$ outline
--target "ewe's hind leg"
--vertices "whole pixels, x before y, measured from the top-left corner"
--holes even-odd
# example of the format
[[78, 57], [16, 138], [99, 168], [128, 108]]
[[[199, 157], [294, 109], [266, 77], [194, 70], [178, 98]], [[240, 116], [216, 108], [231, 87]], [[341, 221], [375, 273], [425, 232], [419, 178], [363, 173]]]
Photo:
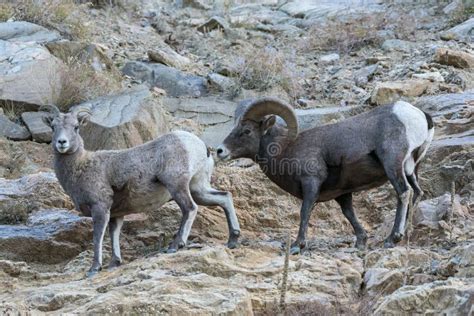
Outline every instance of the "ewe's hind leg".
[[409, 191], [408, 182], [405, 175], [404, 164], [404, 154], [393, 157], [389, 157], [384, 162], [384, 166], [387, 176], [394, 188], [397, 194], [397, 207], [394, 225], [391, 233], [385, 241], [384, 246], [388, 248], [394, 247], [403, 237], [405, 231], [406, 217], [407, 219], [409, 200]]
[[238, 239], [240, 235], [240, 227], [233, 204], [231, 195], [229, 192], [221, 191], [216, 190], [210, 187], [203, 189], [193, 190], [192, 195], [195, 200], [199, 205], [208, 206], [218, 206], [222, 207], [225, 213], [228, 225], [229, 233], [229, 239], [227, 245], [230, 249], [237, 247]]
[[124, 219], [123, 215], [122, 217], [115, 217], [110, 219], [109, 224], [109, 233], [111, 241], [112, 251], [112, 258], [109, 264], [109, 269], [111, 269], [120, 266], [122, 261], [121, 256], [119, 238]]
[[191, 196], [188, 183], [181, 183], [181, 184], [172, 189], [169, 188], [170, 193], [175, 201], [179, 206], [182, 212], [182, 218], [179, 230], [174, 239], [171, 243], [167, 251], [169, 253], [174, 253], [180, 248], [184, 247], [191, 230], [192, 225], [197, 214], [198, 208], [196, 204], [193, 200]]
[[367, 240], [367, 235], [365, 230], [359, 222], [353, 209], [352, 200], [352, 193], [348, 193], [338, 197], [335, 199], [340, 206], [344, 215], [350, 222], [353, 228], [357, 238], [355, 246], [360, 249], [365, 249], [366, 244]]

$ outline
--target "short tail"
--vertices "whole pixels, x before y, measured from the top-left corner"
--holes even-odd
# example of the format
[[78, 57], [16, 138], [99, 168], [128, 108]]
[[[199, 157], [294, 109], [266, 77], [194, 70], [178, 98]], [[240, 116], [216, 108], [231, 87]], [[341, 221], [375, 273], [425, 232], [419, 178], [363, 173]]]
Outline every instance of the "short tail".
[[425, 115], [427, 121], [428, 127], [428, 136], [425, 141], [418, 149], [417, 158], [415, 162], [415, 165], [417, 165], [425, 155], [433, 139], [434, 135], [434, 125], [432, 117], [427, 113], [423, 111]]

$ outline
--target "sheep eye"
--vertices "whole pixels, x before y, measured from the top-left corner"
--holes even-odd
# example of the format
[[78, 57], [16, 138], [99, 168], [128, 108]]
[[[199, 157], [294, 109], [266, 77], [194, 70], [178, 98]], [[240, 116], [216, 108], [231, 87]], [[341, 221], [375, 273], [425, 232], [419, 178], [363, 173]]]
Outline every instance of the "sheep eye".
[[244, 132], [244, 134], [249, 135], [251, 132], [251, 130], [249, 129], [245, 129]]
[[76, 132], [79, 130], [79, 126], [75, 126], [74, 129]]

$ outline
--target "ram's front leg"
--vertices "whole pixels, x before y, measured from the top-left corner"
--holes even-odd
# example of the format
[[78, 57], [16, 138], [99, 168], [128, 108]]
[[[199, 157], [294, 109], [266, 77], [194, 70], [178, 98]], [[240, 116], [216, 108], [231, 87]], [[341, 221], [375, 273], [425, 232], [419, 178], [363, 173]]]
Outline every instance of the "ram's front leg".
[[302, 179], [301, 183], [303, 196], [303, 201], [300, 214], [300, 225], [298, 235], [296, 240], [291, 246], [290, 254], [296, 254], [300, 253], [302, 249], [306, 246], [306, 234], [308, 226], [311, 213], [315, 203], [319, 196], [320, 184], [320, 180], [310, 177]]
[[87, 277], [91, 277], [101, 270], [102, 262], [102, 253], [103, 241], [108, 222], [109, 224], [110, 212], [109, 207], [99, 204], [95, 204], [91, 210], [92, 214], [93, 226], [93, 235], [94, 255], [93, 262], [91, 267], [87, 273]]

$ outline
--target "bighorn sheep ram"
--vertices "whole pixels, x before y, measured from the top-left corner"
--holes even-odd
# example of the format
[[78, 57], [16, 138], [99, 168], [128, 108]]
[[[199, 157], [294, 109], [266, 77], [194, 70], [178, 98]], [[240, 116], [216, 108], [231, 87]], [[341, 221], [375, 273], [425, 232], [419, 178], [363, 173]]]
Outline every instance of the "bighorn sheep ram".
[[169, 246], [168, 252], [174, 252], [185, 245], [198, 209], [197, 204], [207, 206], [219, 206], [224, 209], [228, 224], [229, 232], [228, 248], [234, 248], [238, 240], [240, 230], [230, 193], [213, 189], [209, 183], [214, 164], [213, 159], [204, 143], [195, 135], [182, 131], [172, 132], [139, 146], [129, 149], [90, 152], [84, 149], [83, 141], [79, 133], [80, 126], [86, 124], [90, 116], [87, 111], [78, 109], [68, 113], [61, 113], [54, 105], [47, 108], [54, 115], [45, 117], [45, 121], [53, 128], [52, 146], [54, 151], [54, 169], [61, 186], [72, 199], [76, 208], [86, 216], [91, 216], [93, 220], [94, 259], [87, 276], [95, 275], [102, 267], [102, 244], [106, 228], [108, 223], [112, 247], [112, 257], [109, 267], [113, 268], [121, 264], [119, 237], [125, 215], [142, 211], [146, 209], [157, 208], [172, 199], [178, 204], [182, 212], [182, 219], [179, 231]]
[[[292, 253], [298, 253], [305, 245], [305, 237], [311, 212], [315, 203], [335, 199], [354, 229], [357, 238], [355, 247], [364, 248], [367, 240], [366, 232], [357, 219], [352, 206], [352, 193], [377, 187], [389, 180], [395, 189], [398, 199], [395, 222], [391, 233], [385, 241], [385, 247], [392, 247], [401, 240], [404, 234], [409, 202], [409, 185], [414, 189], [413, 199], [414, 203], [423, 194], [417, 182], [417, 169], [421, 160], [426, 152], [434, 134], [433, 122], [430, 116], [408, 103], [399, 101], [392, 105], [382, 106], [334, 124], [319, 126], [298, 133], [298, 122], [294, 111], [290, 106], [279, 100], [271, 98], [264, 98], [255, 101], [250, 104], [234, 128], [217, 150], [218, 157], [223, 160], [243, 157], [253, 159], [270, 179], [284, 190], [303, 200], [300, 216], [300, 226], [296, 241], [292, 245]], [[287, 127], [275, 123], [276, 115], [284, 119]]]

